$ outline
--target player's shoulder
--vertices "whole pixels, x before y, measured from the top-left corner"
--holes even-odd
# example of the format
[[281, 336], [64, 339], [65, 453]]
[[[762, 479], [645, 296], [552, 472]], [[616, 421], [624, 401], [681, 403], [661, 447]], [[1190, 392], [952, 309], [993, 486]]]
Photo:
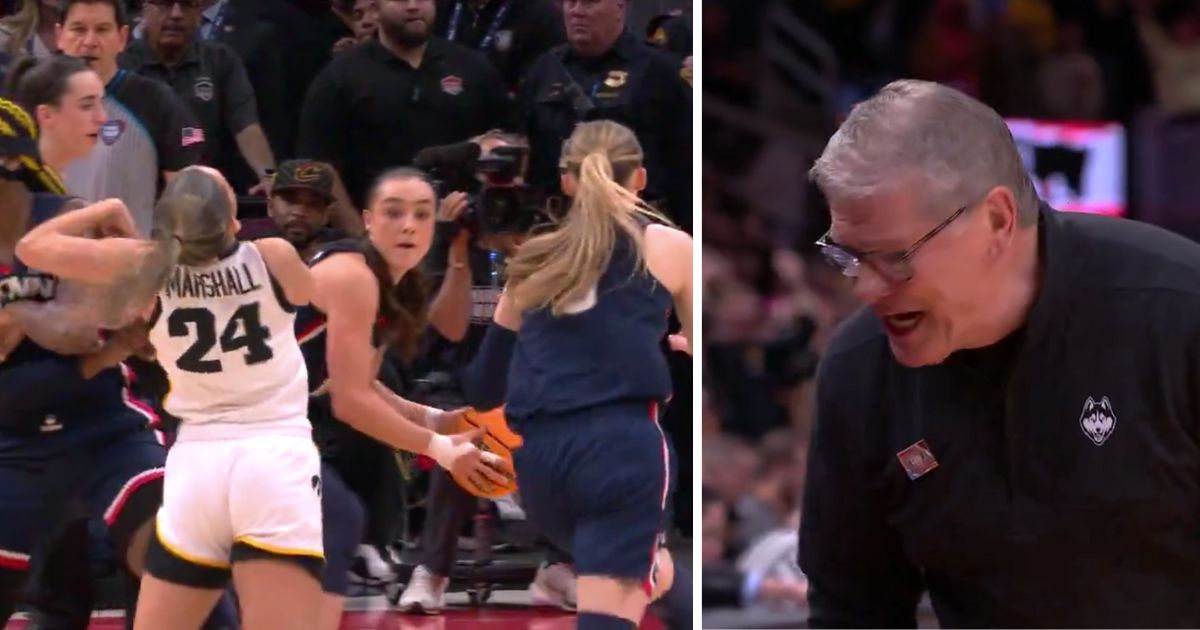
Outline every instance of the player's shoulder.
[[315, 278], [326, 283], [342, 283], [351, 282], [358, 286], [365, 283], [378, 284], [367, 260], [363, 248], [352, 240], [334, 242], [322, 248], [313, 257], [309, 263]]

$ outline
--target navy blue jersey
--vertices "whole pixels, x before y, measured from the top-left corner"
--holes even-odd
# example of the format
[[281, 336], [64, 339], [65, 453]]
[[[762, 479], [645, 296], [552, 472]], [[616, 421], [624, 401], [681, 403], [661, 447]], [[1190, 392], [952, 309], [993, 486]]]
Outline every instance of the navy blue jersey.
[[[79, 358], [58, 355], [25, 338], [0, 366], [0, 454], [22, 447], [29, 435], [76, 431], [90, 433], [120, 429], [154, 420], [153, 414], [146, 405], [135, 400], [128, 390], [130, 374], [121, 367], [108, 368], [87, 381], [83, 379], [79, 369]], [[57, 195], [39, 193], [34, 195], [30, 224], [36, 225], [58, 214], [68, 199]], [[43, 298], [55, 289], [57, 280], [29, 268], [17, 259], [12, 270], [13, 276], [20, 278], [38, 278], [40, 282], [23, 285], [43, 294], [35, 297]]]
[[628, 237], [619, 237], [610, 262], [598, 281], [595, 305], [579, 313], [554, 316], [547, 307], [525, 312], [517, 339], [509, 372], [506, 413], [510, 418], [522, 419], [545, 414], [552, 415], [622, 401], [666, 401], [672, 393], [671, 376], [660, 343], [667, 334], [668, 318], [672, 305], [672, 295], [647, 271], [637, 271], [634, 244]]

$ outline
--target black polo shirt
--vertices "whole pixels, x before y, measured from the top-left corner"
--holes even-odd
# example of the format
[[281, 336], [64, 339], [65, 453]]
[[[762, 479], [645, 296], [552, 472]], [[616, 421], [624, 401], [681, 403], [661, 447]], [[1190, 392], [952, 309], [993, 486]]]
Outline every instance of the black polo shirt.
[[414, 68], [388, 50], [375, 38], [336, 57], [320, 73], [311, 86], [302, 108], [298, 152], [304, 158], [328, 161], [338, 169], [353, 201], [361, 207], [372, 180], [389, 167], [410, 165], [417, 152], [426, 147], [460, 142], [493, 128], [512, 128], [512, 106], [498, 74], [484, 57], [472, 49], [434, 37], [429, 40], [420, 68]]
[[120, 58], [121, 67], [167, 84], [191, 109], [202, 125], [205, 136], [203, 155], [205, 163], [216, 165], [224, 144], [235, 142], [235, 136], [249, 126], [258, 122], [255, 96], [243, 63], [232, 48], [220, 43], [195, 39], [187, 48], [178, 64], [169, 67], [158, 59], [144, 38], [130, 44]]
[[822, 361], [818, 377], [817, 420], [810, 453], [800, 537], [800, 565], [808, 577], [813, 627], [913, 627], [918, 596], [927, 589], [942, 627], [1200, 627], [1200, 429], [1200, 245], [1147, 224], [1041, 208], [1039, 240], [1043, 273], [1039, 294], [1022, 330], [992, 348], [956, 353], [940, 365], [910, 370], [893, 360], [882, 325], [871, 311], [860, 311], [839, 329]]
[[516, 90], [529, 68], [538, 57], [566, 40], [562, 16], [548, 0], [490, 0], [478, 11], [470, 0], [438, 0], [435, 31], [439, 36], [470, 47], [484, 54], [498, 70], [510, 92]]
[[680, 61], [671, 54], [652, 48], [626, 31], [607, 53], [597, 58], [582, 58], [568, 45], [559, 46], [542, 56], [531, 68], [518, 96], [523, 126], [531, 145], [530, 184], [558, 193], [559, 181], [558, 162], [563, 144], [579, 122], [604, 119], [616, 121], [632, 129], [642, 145], [648, 176], [646, 199], [666, 202], [672, 219], [689, 230], [691, 219], [692, 144], [691, 89], [682, 77]]

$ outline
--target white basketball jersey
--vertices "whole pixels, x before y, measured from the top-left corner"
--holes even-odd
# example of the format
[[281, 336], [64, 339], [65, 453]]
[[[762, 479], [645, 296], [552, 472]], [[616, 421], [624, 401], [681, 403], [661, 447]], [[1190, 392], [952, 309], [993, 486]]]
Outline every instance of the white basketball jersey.
[[181, 438], [188, 433], [210, 437], [238, 437], [251, 431], [285, 427], [310, 429], [307, 417], [308, 394], [306, 365], [294, 332], [294, 309], [276, 287], [256, 246], [242, 241], [232, 253], [209, 265], [200, 267], [177, 266], [165, 288], [159, 294], [160, 307], [150, 331], [150, 339], [169, 378], [170, 389], [163, 405], [166, 411], [182, 420]]

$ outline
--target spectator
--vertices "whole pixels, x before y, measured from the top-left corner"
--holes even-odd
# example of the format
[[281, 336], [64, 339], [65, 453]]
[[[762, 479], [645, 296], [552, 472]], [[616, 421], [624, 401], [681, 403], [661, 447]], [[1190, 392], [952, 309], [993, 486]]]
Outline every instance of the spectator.
[[418, 151], [427, 147], [452, 143], [497, 128], [511, 127], [511, 108], [499, 75], [479, 53], [433, 35], [435, 0], [387, 0], [380, 6], [379, 36], [335, 58], [315, 79], [304, 102], [300, 130], [300, 154], [330, 163], [342, 175], [350, 207], [362, 207], [367, 185], [387, 167], [410, 164]]
[[368, 40], [375, 36], [378, 26], [378, 0], [340, 0], [332, 4], [333, 10], [343, 21], [352, 32], [351, 36], [342, 38], [334, 44], [333, 53], [337, 54]]
[[222, 171], [232, 171], [231, 165], [221, 162], [223, 145], [234, 139], [243, 159], [256, 173], [256, 181], [249, 194], [264, 193], [276, 165], [274, 155], [259, 122], [254, 93], [242, 61], [232, 49], [222, 44], [199, 39], [200, 0], [147, 0], [143, 7], [144, 37], [131, 44], [120, 60], [123, 68], [166, 83], [187, 103], [201, 123], [206, 141], [203, 151], [204, 161]]
[[1177, 3], [1166, 7], [1162, 16], [1166, 28], [1154, 17], [1152, 1], [1136, 0], [1134, 4], [1136, 21], [1143, 46], [1150, 63], [1154, 77], [1158, 101], [1167, 114], [1185, 114], [1200, 111], [1200, 10], [1190, 5]]
[[1083, 28], [1078, 21], [1071, 19], [1060, 22], [1059, 39], [1057, 50], [1044, 59], [1039, 69], [1038, 78], [1043, 98], [1043, 110], [1050, 118], [1085, 120], [1096, 120], [1102, 115], [1104, 103], [1104, 88], [1100, 67], [1094, 56], [1085, 49]]
[[279, 170], [275, 175], [268, 196], [268, 218], [242, 220], [242, 229], [238, 236], [240, 240], [250, 240], [270, 237], [283, 237], [294, 246], [304, 260], [309, 260], [321, 245], [341, 239], [345, 236], [329, 225], [332, 206], [334, 202], [333, 189], [336, 176], [331, 167], [322, 163], [306, 160], [290, 160], [281, 164]]

